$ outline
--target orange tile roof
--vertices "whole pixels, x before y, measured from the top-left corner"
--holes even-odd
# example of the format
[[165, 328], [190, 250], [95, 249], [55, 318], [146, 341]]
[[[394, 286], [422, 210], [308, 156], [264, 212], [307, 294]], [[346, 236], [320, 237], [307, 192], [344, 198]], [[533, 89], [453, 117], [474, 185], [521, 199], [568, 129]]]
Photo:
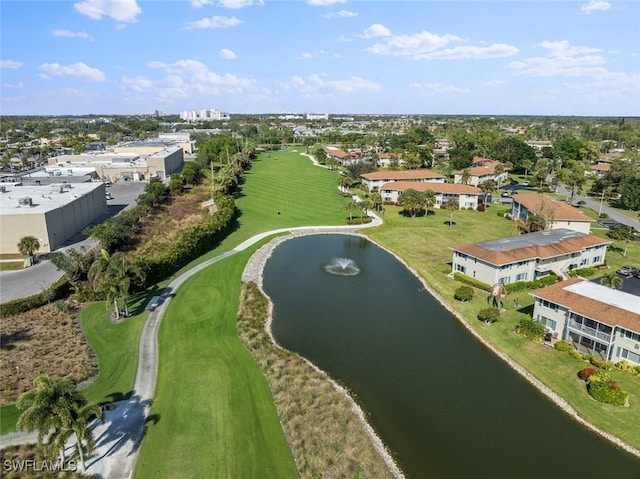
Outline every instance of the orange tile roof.
[[[480, 166], [473, 166], [469, 168], [469, 172], [471, 176], [482, 176], [491, 174], [495, 174], [495, 168], [500, 162], [495, 160], [477, 157], [474, 157], [473, 164]], [[463, 170], [459, 170], [454, 173], [458, 174], [462, 174]]]
[[386, 183], [380, 187], [380, 190], [387, 190], [404, 191], [408, 189], [413, 189], [417, 191], [425, 191], [430, 190], [439, 193], [468, 194], [466, 195], [482, 195], [480, 188], [467, 185], [447, 183], [427, 182], [417, 182], [398, 181], [394, 182]]
[[543, 212], [553, 211], [552, 216], [554, 220], [559, 220], [563, 221], [567, 220], [576, 221], [590, 222], [594, 221], [576, 208], [564, 202], [550, 198], [538, 193], [532, 194], [517, 194], [512, 196], [514, 203], [520, 204], [533, 213], [539, 215]]
[[[575, 277], [568, 280], [559, 282], [541, 289], [535, 290], [530, 293], [532, 296], [541, 298], [567, 307], [573, 311], [579, 314], [611, 326], [618, 326], [630, 329], [636, 332], [640, 332], [640, 315], [626, 309], [609, 304], [587, 296], [585, 296], [566, 289], [570, 286], [587, 281], [580, 277]], [[616, 292], [616, 293], [627, 294], [627, 293]], [[601, 288], [609, 289], [603, 286]]]
[[604, 162], [602, 163], [598, 163], [592, 166], [591, 168], [592, 170], [601, 171], [610, 171], [611, 167], [611, 163], [608, 163]]
[[[611, 242], [595, 236], [564, 229], [559, 229], [545, 232], [530, 233], [509, 238], [504, 238], [500, 240], [492, 240], [492, 242], [500, 241], [504, 243], [503, 247], [499, 249], [489, 249], [481, 243], [476, 243], [457, 245], [451, 249], [464, 253], [497, 266], [536, 258], [545, 259], [580, 251], [588, 247], [610, 244]], [[535, 239], [544, 234], [562, 234], [563, 231], [571, 231], [571, 235], [550, 244], [536, 244]], [[512, 238], [513, 248], [509, 248], [509, 241]], [[527, 243], [527, 238], [531, 238], [531, 242]]]
[[324, 146], [323, 149], [327, 154], [340, 158], [346, 158], [350, 157], [349, 153], [346, 152], [334, 146]]
[[362, 177], [368, 180], [402, 180], [432, 178], [445, 178], [444, 176], [430, 170], [422, 169], [418, 169], [416, 170], [390, 171], [381, 171], [362, 174], [361, 177]]

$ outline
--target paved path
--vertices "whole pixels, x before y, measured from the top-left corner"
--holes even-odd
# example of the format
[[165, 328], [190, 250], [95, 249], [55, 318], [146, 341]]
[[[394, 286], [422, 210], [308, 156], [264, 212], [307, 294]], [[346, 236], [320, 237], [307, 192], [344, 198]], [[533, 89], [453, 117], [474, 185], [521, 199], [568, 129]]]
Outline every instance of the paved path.
[[[640, 218], [632, 218], [603, 203], [601, 208], [600, 200], [576, 194], [573, 196], [573, 205], [580, 201], [584, 201], [586, 205], [595, 211], [605, 213], [609, 216], [609, 218], [619, 222], [625, 225], [634, 227], [636, 230], [640, 230]], [[558, 193], [566, 196], [570, 199], [570, 190], [563, 187], [558, 187]]]
[[[161, 321], [171, 299], [186, 280], [212, 264], [246, 249], [269, 236], [280, 233], [338, 232], [353, 231], [382, 224], [382, 220], [371, 211], [372, 222], [363, 225], [343, 226], [310, 226], [278, 229], [255, 235], [229, 251], [208, 260], [190, 269], [175, 279], [162, 291], [159, 303], [149, 315], [143, 329], [140, 340], [138, 368], [132, 395], [130, 399], [112, 404], [113, 409], [105, 411], [103, 420], [94, 422], [92, 426], [97, 449], [86, 461], [88, 472], [104, 479], [124, 479], [132, 477], [137, 459], [139, 447], [147, 424], [156, 419], [148, 414], [156, 386], [158, 360], [157, 335]], [[36, 433], [12, 433], [0, 437], [0, 449], [9, 445], [36, 442]]]

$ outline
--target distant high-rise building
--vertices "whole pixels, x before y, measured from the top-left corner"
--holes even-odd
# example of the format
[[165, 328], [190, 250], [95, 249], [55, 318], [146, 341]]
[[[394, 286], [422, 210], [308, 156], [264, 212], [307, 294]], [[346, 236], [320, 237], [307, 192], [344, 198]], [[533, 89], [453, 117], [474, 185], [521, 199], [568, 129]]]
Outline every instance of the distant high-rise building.
[[193, 122], [209, 120], [230, 120], [230, 114], [221, 112], [215, 109], [203, 109], [199, 111], [184, 111], [180, 114], [180, 118], [184, 120]]

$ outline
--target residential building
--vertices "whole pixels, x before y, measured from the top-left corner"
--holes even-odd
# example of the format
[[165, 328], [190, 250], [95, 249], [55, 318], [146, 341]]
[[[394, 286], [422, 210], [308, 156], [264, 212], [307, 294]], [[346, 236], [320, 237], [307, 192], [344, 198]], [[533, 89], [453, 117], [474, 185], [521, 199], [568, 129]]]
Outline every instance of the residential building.
[[588, 352], [601, 355], [605, 360], [616, 362], [624, 360], [640, 366], [640, 297], [601, 285], [579, 277], [575, 277], [532, 292], [530, 293], [535, 299], [533, 318], [543, 323], [554, 336], [573, 343], [576, 348], [585, 348]]
[[40, 246], [38, 253], [46, 253], [51, 252], [63, 245], [66, 241], [106, 213], [107, 206], [105, 185], [101, 182], [62, 183], [28, 186], [4, 186], [0, 191], [0, 254], [20, 254], [17, 245], [23, 236], [32, 236], [38, 239]]
[[383, 168], [388, 168], [391, 166], [397, 166], [402, 164], [402, 155], [398, 153], [399, 154], [393, 153], [381, 153], [378, 155], [377, 166]]
[[221, 120], [230, 120], [230, 114], [221, 112], [215, 109], [203, 109], [199, 111], [184, 111], [180, 113], [180, 118], [184, 120], [191, 121]]
[[534, 194], [518, 194], [512, 196], [512, 209], [511, 214], [513, 218], [522, 220], [526, 222], [532, 214], [544, 218], [546, 225], [546, 229], [555, 229], [566, 228], [588, 234], [593, 220], [578, 209], [564, 202], [536, 193]]
[[599, 178], [601, 178], [605, 176], [605, 174], [611, 170], [611, 163], [605, 162], [599, 162], [591, 166], [591, 174], [596, 176]]
[[430, 190], [434, 192], [436, 196], [435, 207], [439, 208], [452, 199], [458, 202], [459, 209], [464, 209], [469, 208], [476, 209], [482, 193], [480, 189], [472, 186], [447, 183], [435, 181], [395, 181], [383, 184], [379, 189], [381, 195], [384, 202], [397, 202], [401, 194], [408, 189], [413, 189], [420, 192]]
[[384, 184], [398, 181], [409, 182], [432, 182], [445, 183], [445, 176], [439, 174], [427, 169], [417, 169], [415, 170], [391, 171], [390, 170], [384, 171], [373, 172], [360, 175], [363, 183], [370, 191], [377, 190]]
[[353, 159], [351, 155], [347, 152], [341, 149], [336, 146], [330, 145], [322, 147], [327, 157], [333, 158], [337, 160], [339, 164], [344, 165], [349, 164]]
[[453, 246], [452, 272], [459, 272], [490, 285], [500, 283], [504, 284], [522, 281], [532, 281], [551, 273], [564, 278], [567, 272], [576, 269], [602, 265], [605, 261], [607, 246], [611, 241], [573, 230], [564, 228], [527, 234], [475, 243]]
[[[502, 163], [495, 160], [477, 157], [474, 157], [473, 162], [469, 169], [469, 180], [467, 184], [473, 186], [478, 186], [485, 181], [490, 180], [494, 180], [499, 185], [503, 185], [508, 176], [508, 172], [506, 171], [496, 175], [496, 166]], [[462, 183], [463, 172], [464, 170], [455, 171], [454, 178], [454, 183]]]

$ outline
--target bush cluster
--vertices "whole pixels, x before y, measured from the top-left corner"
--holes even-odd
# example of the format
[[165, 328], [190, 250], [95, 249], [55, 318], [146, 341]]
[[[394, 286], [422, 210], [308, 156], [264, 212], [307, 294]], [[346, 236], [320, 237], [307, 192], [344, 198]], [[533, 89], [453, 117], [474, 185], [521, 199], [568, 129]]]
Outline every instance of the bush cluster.
[[558, 281], [558, 276], [551, 274], [542, 277], [534, 281], [521, 281], [513, 283], [506, 284], [505, 287], [508, 293], [518, 292], [521, 291], [541, 288], [553, 284]]
[[483, 322], [491, 324], [497, 322], [499, 319], [500, 313], [497, 308], [486, 308], [481, 310], [478, 314], [478, 319]]
[[590, 354], [583, 356], [583, 359], [587, 360], [593, 365], [600, 369], [609, 370], [613, 368], [613, 363], [604, 360], [598, 356], [593, 354]]
[[587, 367], [582, 369], [578, 372], [578, 376], [581, 380], [586, 381], [596, 372], [596, 369], [592, 367]]
[[624, 391], [610, 378], [609, 374], [603, 371], [597, 371], [590, 376], [587, 381], [587, 388], [590, 395], [597, 401], [610, 404], [622, 406], [626, 405], [628, 400], [628, 393]]
[[506, 215], [511, 213], [511, 208], [504, 208], [497, 210], [497, 212], [496, 213], [498, 217], [505, 217]]
[[569, 272], [568, 271], [568, 275], [572, 277], [576, 276], [587, 277], [593, 276], [596, 272], [597, 271], [595, 267], [588, 267], [586, 268], [576, 269]]
[[562, 340], [561, 340], [557, 342], [556, 342], [554, 346], [558, 351], [567, 352], [574, 350], [574, 349], [571, 344], [566, 341]]
[[631, 374], [635, 376], [640, 376], [640, 365], [633, 365], [628, 362], [623, 360], [616, 363], [615, 362], [615, 367], [620, 370]]
[[471, 277], [459, 272], [454, 272], [454, 279], [461, 282], [477, 288], [491, 293], [492, 286], [488, 284]]
[[516, 328], [516, 332], [521, 335], [531, 340], [536, 341], [542, 341], [544, 338], [545, 330], [545, 326], [541, 323], [531, 318], [527, 317], [520, 320], [519, 324]]
[[457, 300], [463, 302], [468, 302], [473, 298], [474, 294], [473, 288], [469, 286], [460, 286], [455, 290], [454, 297]]
[[71, 288], [65, 277], [63, 277], [46, 289], [39, 293], [26, 298], [17, 299], [0, 305], [0, 317], [8, 316], [21, 313], [44, 305], [53, 301], [67, 297]]

